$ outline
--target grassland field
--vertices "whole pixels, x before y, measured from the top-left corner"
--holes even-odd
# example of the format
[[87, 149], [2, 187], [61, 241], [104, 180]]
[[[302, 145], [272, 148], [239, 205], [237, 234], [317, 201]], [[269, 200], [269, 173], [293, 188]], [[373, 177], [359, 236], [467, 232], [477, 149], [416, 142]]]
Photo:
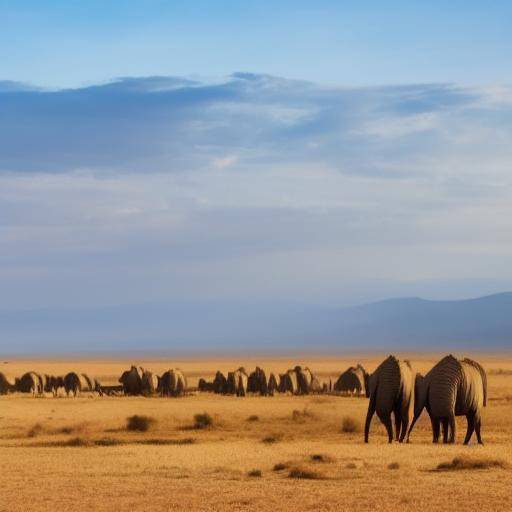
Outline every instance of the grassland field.
[[[462, 446], [466, 425], [466, 418], [458, 418], [457, 445], [432, 445], [429, 419], [425, 412], [408, 444], [388, 444], [384, 428], [375, 416], [368, 445], [363, 444], [362, 429], [367, 407], [366, 398], [326, 395], [258, 397], [235, 397], [193, 392], [184, 398], [84, 396], [77, 398], [34, 397], [15, 393], [0, 397], [0, 511], [175, 511], [311, 510], [320, 511], [459, 510], [512, 511], [512, 356], [472, 355], [485, 366], [489, 375], [489, 403], [484, 413], [483, 428], [484, 446]], [[282, 372], [296, 364], [308, 365], [321, 380], [335, 379], [345, 368], [359, 361], [371, 372], [386, 355], [296, 359], [224, 359], [168, 361], [163, 359], [135, 362], [158, 373], [172, 367], [181, 367], [193, 387], [200, 377], [212, 378], [216, 370], [227, 371], [243, 365], [250, 371], [258, 364], [268, 371]], [[1, 362], [0, 371], [16, 376], [30, 370], [57, 375], [73, 370], [87, 373], [107, 384], [116, 384], [120, 374], [132, 364], [132, 360], [99, 360], [79, 358], [72, 360], [16, 360]], [[127, 416], [145, 415], [155, 420], [147, 432], [128, 431], [126, 427]], [[439, 359], [440, 355], [409, 355], [415, 369], [424, 373]], [[202, 429], [194, 428], [194, 415], [206, 412], [213, 418], [213, 426]], [[451, 462], [458, 457], [462, 466], [440, 470], [438, 465]], [[345, 417], [354, 422], [355, 432], [342, 431]]]

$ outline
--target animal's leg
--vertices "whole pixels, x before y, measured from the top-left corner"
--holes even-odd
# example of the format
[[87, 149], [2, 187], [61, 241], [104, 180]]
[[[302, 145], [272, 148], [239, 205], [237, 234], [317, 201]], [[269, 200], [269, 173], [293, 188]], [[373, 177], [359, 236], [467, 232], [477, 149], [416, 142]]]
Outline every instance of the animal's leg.
[[365, 438], [364, 436], [365, 443], [368, 443], [369, 433], [370, 426], [372, 418], [375, 412], [376, 407], [375, 402], [375, 398], [371, 397], [370, 400], [365, 425]]
[[407, 412], [406, 413], [402, 413], [402, 427], [401, 434], [399, 440], [401, 444], [404, 440], [408, 429], [410, 416]]
[[464, 442], [464, 445], [467, 445], [469, 442], [475, 429], [475, 416], [472, 412], [466, 416], [467, 418], [467, 431]]
[[407, 433], [407, 438], [406, 442], [409, 443], [410, 437], [410, 435], [415, 425], [415, 424], [419, 417], [419, 415], [417, 416], [415, 415], [412, 422], [410, 427]]
[[440, 430], [440, 420], [437, 418], [431, 417], [431, 420], [433, 432], [433, 443], [437, 444], [439, 442]]
[[396, 441], [399, 441], [400, 437], [402, 421], [402, 417], [401, 414], [400, 409], [396, 408], [394, 412], [395, 425], [396, 437], [395, 436]]
[[388, 442], [391, 444], [393, 441], [393, 429], [391, 417], [391, 414], [386, 415], [388, 416], [381, 417], [381, 420], [384, 424], [386, 428], [388, 435]]
[[478, 444], [484, 445], [482, 438], [481, 437], [481, 417], [479, 413], [478, 412], [475, 416], [475, 427]]
[[443, 436], [443, 442], [444, 444], [448, 443], [449, 429], [449, 427], [448, 418], [442, 418], [441, 424]]
[[448, 443], [452, 444], [455, 443], [456, 433], [456, 425], [455, 416], [452, 412], [448, 419], [450, 429], [450, 433], [448, 441]]

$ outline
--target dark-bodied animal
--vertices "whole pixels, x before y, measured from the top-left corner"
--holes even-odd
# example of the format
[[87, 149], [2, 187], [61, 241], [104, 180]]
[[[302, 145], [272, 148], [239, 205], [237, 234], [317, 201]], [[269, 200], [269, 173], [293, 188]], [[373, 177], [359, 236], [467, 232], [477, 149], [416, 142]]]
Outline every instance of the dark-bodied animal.
[[481, 433], [482, 411], [487, 404], [487, 379], [486, 372], [480, 364], [468, 358], [459, 360], [450, 354], [437, 363], [424, 377], [418, 376], [415, 387], [415, 407], [414, 418], [408, 433], [408, 440], [416, 422], [425, 407], [431, 419], [433, 431], [433, 442], [438, 443], [442, 426], [444, 443], [454, 443], [456, 435], [455, 416], [467, 416], [467, 429], [464, 444], [468, 444], [475, 431], [478, 444], [483, 444]]
[[65, 389], [63, 377], [59, 376], [47, 376], [47, 389], [44, 391], [51, 392], [54, 396], [58, 396], [59, 389]]
[[243, 366], [237, 370], [228, 373], [226, 391], [229, 394], [233, 394], [237, 396], [246, 396], [247, 393], [248, 377]]
[[352, 395], [366, 395], [366, 388], [367, 372], [359, 363], [357, 366], [353, 366], [349, 368], [341, 374], [334, 385], [334, 390], [339, 393], [344, 393]]
[[367, 395], [370, 399], [366, 420], [364, 437], [366, 444], [368, 440], [371, 421], [375, 411], [387, 430], [389, 443], [393, 441], [392, 413], [394, 415], [396, 431], [396, 440], [402, 442], [406, 435], [411, 417], [414, 400], [414, 378], [411, 366], [408, 361], [399, 361], [395, 356], [390, 356], [382, 362], [369, 379], [369, 389], [367, 389]]
[[303, 369], [301, 366], [295, 366], [294, 370], [297, 376], [298, 390], [299, 394], [309, 394], [312, 380], [313, 377], [311, 371], [307, 367]]
[[269, 373], [268, 386], [268, 392], [270, 396], [272, 396], [277, 392], [279, 391], [279, 376], [275, 377], [277, 376], [273, 373]]
[[152, 372], [145, 369], [142, 374], [141, 383], [141, 390], [142, 394], [149, 395], [153, 394], [157, 392], [158, 384], [158, 376]]
[[6, 394], [8, 393], [16, 390], [16, 380], [5, 374], [1, 372], [0, 373], [0, 394]]
[[23, 393], [30, 393], [35, 396], [43, 393], [40, 376], [34, 372], [27, 372], [20, 378], [16, 380], [16, 390]]
[[184, 395], [186, 391], [187, 387], [187, 383], [186, 378], [183, 373], [180, 369], [170, 369], [162, 374], [162, 375], [158, 380], [158, 390], [162, 396], [173, 396], [175, 397]]
[[297, 374], [294, 370], [290, 370], [284, 374], [280, 374], [280, 384], [279, 391], [282, 393], [290, 393], [294, 395], [299, 393], [299, 389], [298, 385]]
[[200, 378], [198, 382], [198, 390], [202, 392], [213, 392], [214, 390], [214, 384], [215, 383], [206, 381], [204, 378]]
[[227, 393], [227, 380], [223, 373], [219, 371], [217, 371], [215, 377], [213, 381], [213, 389], [214, 393], [220, 394], [224, 394]]
[[255, 367], [257, 368], [250, 374], [248, 378], [247, 391], [251, 393], [259, 394], [265, 396], [269, 394], [269, 390], [267, 378], [264, 370], [259, 367]]
[[119, 379], [119, 383], [121, 383], [123, 387], [124, 395], [140, 395], [142, 390], [142, 371], [136, 366], [132, 365], [130, 370], [124, 372]]

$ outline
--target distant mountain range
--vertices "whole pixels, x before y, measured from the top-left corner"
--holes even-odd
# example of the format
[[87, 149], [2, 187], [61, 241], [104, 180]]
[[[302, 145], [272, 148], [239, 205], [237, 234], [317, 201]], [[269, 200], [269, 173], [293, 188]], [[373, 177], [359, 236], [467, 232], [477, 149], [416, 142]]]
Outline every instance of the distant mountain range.
[[512, 293], [502, 293], [470, 300], [436, 301], [413, 298], [391, 299], [359, 306], [338, 309], [282, 302], [166, 302], [77, 310], [47, 310], [0, 312], [0, 355], [18, 354], [150, 352], [176, 354], [243, 352], [260, 353], [289, 353], [295, 351], [328, 352], [357, 352], [373, 350], [441, 350], [448, 351], [453, 349], [492, 350], [512, 348]]

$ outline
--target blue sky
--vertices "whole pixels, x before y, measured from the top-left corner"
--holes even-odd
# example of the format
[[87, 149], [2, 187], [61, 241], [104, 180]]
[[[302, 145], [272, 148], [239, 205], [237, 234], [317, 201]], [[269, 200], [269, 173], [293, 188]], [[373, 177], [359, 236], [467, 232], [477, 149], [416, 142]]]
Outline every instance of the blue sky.
[[512, 89], [510, 83], [510, 3], [493, 2], [484, 7], [475, 2], [351, 2], [67, 2], [0, 2], [0, 288], [0, 311], [46, 308], [83, 308], [165, 301], [289, 301], [336, 306], [406, 295], [445, 298], [470, 297], [512, 288], [512, 173]]
[[364, 1], [352, 2], [285, 0], [277, 2], [207, 1], [140, 1], [107, 2], [99, 0], [81, 1], [4, 1], [0, 2], [0, 79], [22, 81], [50, 87], [67, 87], [95, 83], [124, 76], [172, 75], [198, 77], [221, 77], [236, 71], [248, 71], [348, 86], [436, 82], [454, 82], [467, 85], [510, 82], [512, 73], [510, 65], [512, 4], [506, 1], [482, 2], [475, 1], [429, 2], [392, 1]]

